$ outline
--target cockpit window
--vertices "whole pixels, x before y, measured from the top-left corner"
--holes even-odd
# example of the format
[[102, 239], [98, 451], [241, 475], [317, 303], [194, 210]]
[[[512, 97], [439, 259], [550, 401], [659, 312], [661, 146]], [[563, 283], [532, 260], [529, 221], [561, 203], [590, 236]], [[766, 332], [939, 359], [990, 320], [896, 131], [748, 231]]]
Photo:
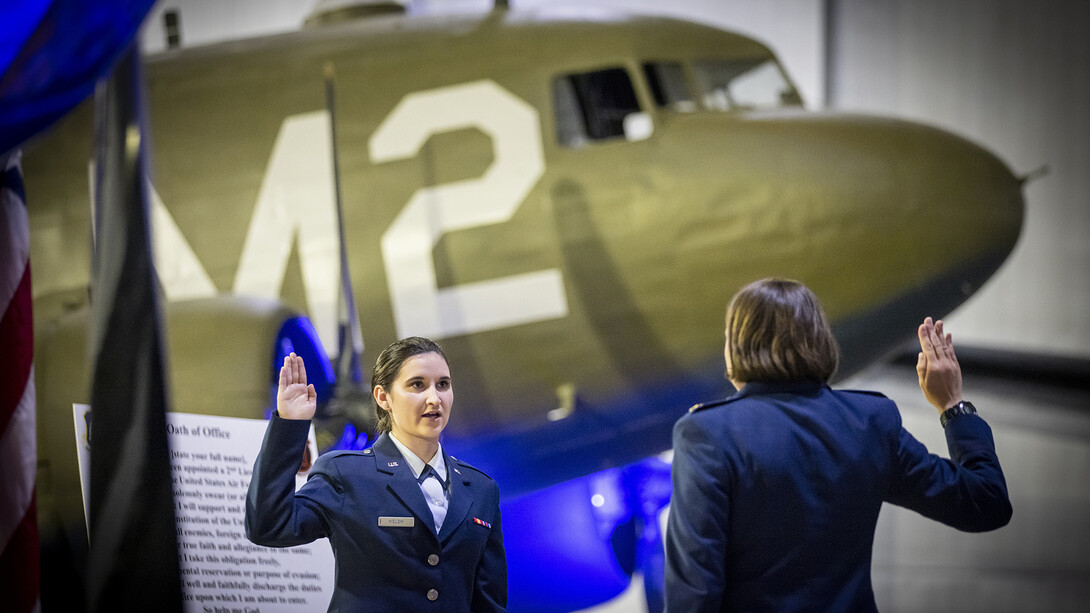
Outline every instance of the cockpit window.
[[628, 72], [622, 68], [610, 68], [604, 70], [559, 76], [554, 80], [554, 97], [558, 138], [561, 144], [570, 147], [580, 147], [591, 141], [625, 137], [625, 118], [641, 111]]
[[797, 92], [786, 79], [778, 64], [771, 58], [764, 57], [747, 59], [694, 61], [693, 72], [701, 92], [701, 101], [706, 109], [725, 111], [736, 110], [766, 109], [801, 105], [801, 100]]
[[648, 62], [643, 65], [644, 73], [655, 102], [659, 107], [682, 112], [695, 110], [696, 105], [688, 85], [685, 80], [681, 64], [677, 62]]

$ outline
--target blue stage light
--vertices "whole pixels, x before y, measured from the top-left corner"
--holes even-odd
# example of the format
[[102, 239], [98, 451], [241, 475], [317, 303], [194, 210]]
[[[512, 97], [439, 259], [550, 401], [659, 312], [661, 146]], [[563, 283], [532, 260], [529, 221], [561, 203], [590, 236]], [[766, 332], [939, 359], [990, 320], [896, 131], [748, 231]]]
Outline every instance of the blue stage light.
[[609, 469], [500, 502], [508, 560], [509, 610], [536, 613], [565, 613], [599, 604], [617, 596], [630, 586], [632, 573], [637, 570], [647, 574], [645, 589], [649, 600], [661, 602], [662, 537], [657, 516], [668, 503], [670, 487], [669, 465], [658, 458], [650, 458], [619, 469]]

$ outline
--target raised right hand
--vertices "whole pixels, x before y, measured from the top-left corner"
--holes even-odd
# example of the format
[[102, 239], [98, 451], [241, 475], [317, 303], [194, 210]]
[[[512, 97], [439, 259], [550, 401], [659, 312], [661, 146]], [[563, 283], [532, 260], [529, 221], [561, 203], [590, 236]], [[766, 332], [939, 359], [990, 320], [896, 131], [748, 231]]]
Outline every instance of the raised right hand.
[[306, 372], [303, 359], [292, 352], [285, 359], [280, 371], [277, 398], [277, 412], [282, 419], [312, 419], [316, 411], [316, 394], [314, 386], [306, 384]]
[[942, 320], [934, 324], [929, 316], [918, 328], [918, 335], [921, 347], [916, 368], [920, 387], [926, 399], [941, 413], [952, 406], [962, 401], [962, 373], [953, 348], [952, 336], [944, 332]]

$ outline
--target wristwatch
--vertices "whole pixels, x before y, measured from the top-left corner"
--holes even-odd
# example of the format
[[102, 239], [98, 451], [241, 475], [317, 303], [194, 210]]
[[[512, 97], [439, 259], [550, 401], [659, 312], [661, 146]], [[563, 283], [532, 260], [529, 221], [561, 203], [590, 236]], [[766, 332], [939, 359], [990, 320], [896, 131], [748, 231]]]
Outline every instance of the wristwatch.
[[976, 416], [977, 410], [969, 401], [962, 401], [947, 409], [940, 414], [940, 423], [945, 428], [949, 420], [954, 416], [971, 414]]

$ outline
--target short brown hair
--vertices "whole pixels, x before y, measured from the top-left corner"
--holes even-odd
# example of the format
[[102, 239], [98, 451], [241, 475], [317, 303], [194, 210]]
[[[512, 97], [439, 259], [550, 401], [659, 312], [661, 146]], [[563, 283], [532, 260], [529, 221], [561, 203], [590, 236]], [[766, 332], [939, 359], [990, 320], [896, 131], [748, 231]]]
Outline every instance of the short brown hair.
[[[408, 337], [395, 342], [388, 346], [378, 357], [372, 372], [370, 383], [372, 387], [380, 386], [389, 391], [405, 362], [411, 357], [428, 353], [438, 353], [446, 362], [446, 357], [442, 349], [436, 342], [424, 337]], [[388, 432], [393, 428], [390, 413], [379, 406], [372, 395], [372, 400], [374, 404], [377, 418], [377, 433]]]
[[826, 383], [835, 373], [839, 359], [839, 350], [820, 303], [814, 293], [802, 283], [788, 279], [768, 278], [749, 284], [734, 295], [727, 308], [726, 321], [727, 350], [730, 360], [728, 377], [738, 382], [811, 380]]

